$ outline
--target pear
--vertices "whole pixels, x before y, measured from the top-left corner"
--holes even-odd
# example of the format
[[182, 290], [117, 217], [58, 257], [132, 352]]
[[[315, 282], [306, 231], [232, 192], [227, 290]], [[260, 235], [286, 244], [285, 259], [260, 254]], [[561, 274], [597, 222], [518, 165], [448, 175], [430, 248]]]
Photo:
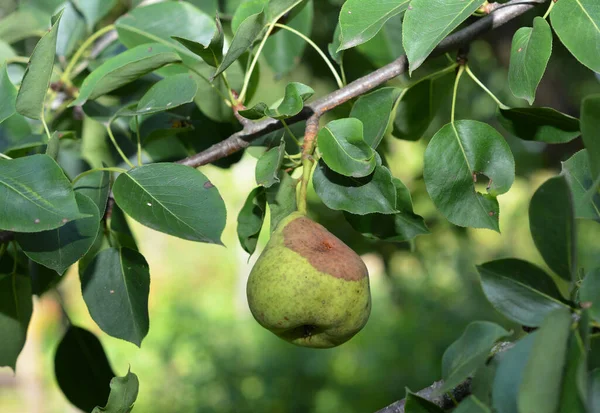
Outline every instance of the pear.
[[294, 212], [280, 222], [263, 252], [252, 269], [247, 284], [247, 296], [250, 309], [255, 319], [264, 327], [283, 339], [296, 345], [317, 348], [330, 348], [346, 342], [364, 327], [370, 314], [371, 303], [368, 271], [363, 261], [355, 252], [321, 225], [298, 212]]

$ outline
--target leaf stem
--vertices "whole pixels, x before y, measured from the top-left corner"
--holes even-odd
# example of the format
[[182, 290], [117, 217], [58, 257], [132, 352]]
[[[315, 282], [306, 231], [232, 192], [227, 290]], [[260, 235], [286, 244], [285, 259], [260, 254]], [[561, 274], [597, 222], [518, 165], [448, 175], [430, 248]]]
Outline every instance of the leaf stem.
[[465, 70], [465, 66], [461, 65], [458, 70], [455, 81], [453, 92], [452, 104], [451, 109], [451, 123], [454, 123], [455, 117], [455, 111], [457, 95], [458, 86], [460, 81], [460, 79]]
[[197, 70], [191, 66], [185, 64], [181, 64], [186, 68], [191, 71], [198, 76], [212, 87], [221, 97], [227, 105], [231, 107], [232, 106], [226, 95], [223, 94], [221, 90], [220, 90], [201, 73]]
[[87, 48], [95, 42], [99, 38], [108, 32], [115, 29], [115, 25], [111, 24], [100, 29], [88, 37], [72, 57], [59, 80], [63, 83], [70, 80], [70, 76], [75, 66]]
[[78, 181], [85, 176], [95, 172], [102, 171], [106, 171], [122, 173], [126, 173], [127, 171], [126, 169], [115, 167], [104, 167], [100, 168], [96, 168], [85, 171], [73, 179], [72, 184], [73, 185]]
[[485, 86], [474, 74], [470, 69], [468, 65], [464, 65], [465, 69], [467, 73], [475, 83], [481, 87], [497, 104], [500, 108], [506, 110], [506, 109], [510, 109], [510, 107], [504, 104]]
[[546, 12], [543, 16], [542, 18], [545, 19], [548, 17], [555, 4], [555, 1], [551, 1], [549, 6]]
[[0, 152], [0, 158], [3, 158], [8, 160], [12, 160], [12, 158], [8, 156], [3, 153]]
[[116, 141], [111, 129], [111, 122], [108, 122], [106, 126], [107, 131], [112, 143], [123, 160], [128, 166], [133, 169], [135, 167], [125, 155], [120, 147]]
[[299, 147], [301, 146], [299, 141], [287, 124], [284, 119], [281, 119], [282, 125], [283, 123], [284, 128], [296, 143]]
[[273, 30], [278, 19], [277, 18], [274, 22], [269, 24], [267, 31], [260, 43], [256, 52], [251, 62], [249, 69], [245, 74], [244, 83], [238, 99], [239, 102], [244, 103], [244, 101], [253, 71], [258, 61], [260, 55], [269, 36]]
[[307, 198], [308, 184], [310, 180], [312, 170], [315, 162], [313, 156], [316, 146], [316, 142], [319, 126], [320, 117], [317, 115], [313, 115], [307, 120], [303, 145], [302, 148], [302, 162], [303, 172], [301, 180], [297, 203], [297, 209], [300, 213], [305, 214], [307, 213]]
[[137, 115], [133, 118], [135, 118], [135, 122], [137, 139], [137, 158], [138, 166], [142, 166], [142, 152], [141, 137], [140, 133], [139, 120]]
[[42, 106], [41, 121], [44, 127], [45, 132], [48, 138], [49, 141], [52, 137], [47, 124], [45, 120], [44, 109]]
[[286, 25], [277, 23], [273, 26], [287, 30], [293, 33], [304, 40], [308, 44], [317, 52], [327, 65], [331, 71], [336, 81], [339, 89], [343, 88], [345, 83], [340, 77], [334, 66], [317, 44], [315, 43], [308, 37], [302, 33]]

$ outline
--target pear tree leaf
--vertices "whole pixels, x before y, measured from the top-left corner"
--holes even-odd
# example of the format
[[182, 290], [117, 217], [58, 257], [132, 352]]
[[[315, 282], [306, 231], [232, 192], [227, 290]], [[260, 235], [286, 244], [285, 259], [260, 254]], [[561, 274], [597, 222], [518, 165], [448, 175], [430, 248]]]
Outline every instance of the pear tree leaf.
[[598, 44], [600, 44], [600, 12], [596, 0], [562, 0], [555, 5], [550, 14], [552, 26], [558, 37], [575, 58], [584, 65], [596, 72], [600, 72], [600, 53], [598, 53]]
[[50, 83], [56, 50], [58, 27], [63, 12], [62, 11], [52, 17], [52, 27], [38, 42], [29, 60], [16, 100], [16, 111], [22, 115], [34, 119], [41, 119], [43, 113], [45, 97]]
[[72, 55], [79, 42], [87, 37], [87, 30], [85, 18], [72, 2], [66, 2], [62, 4], [62, 14], [60, 26], [59, 26], [57, 35], [56, 54], [59, 58], [65, 59]]
[[223, 58], [224, 35], [220, 19], [216, 16], [216, 30], [209, 44], [205, 46], [195, 41], [181, 37], [173, 36], [173, 38], [195, 54], [199, 56], [209, 65], [216, 68], [221, 62]]
[[385, 214], [380, 214], [354, 215], [347, 212], [344, 213], [345, 218], [355, 230], [361, 233], [368, 238], [381, 240], [391, 242], [404, 242], [414, 239], [417, 235], [429, 234], [429, 231], [422, 217], [418, 215], [414, 214], [410, 192], [406, 186], [398, 178], [393, 178], [393, 182], [396, 188], [396, 208], [399, 212], [393, 215]]
[[375, 36], [365, 43], [358, 45], [356, 49], [360, 54], [364, 56], [377, 67], [382, 67], [392, 62], [405, 53], [402, 43], [402, 15], [398, 14], [387, 21]]
[[141, 166], [120, 175], [114, 182], [113, 191], [116, 203], [132, 218], [144, 225], [167, 234], [194, 241], [221, 244], [220, 238], [225, 225], [226, 212], [224, 203], [216, 187], [200, 171], [183, 165], [170, 163], [159, 163]]
[[270, 231], [273, 232], [277, 226], [279, 222], [297, 209], [296, 189], [298, 184], [298, 179], [292, 178], [286, 171], [280, 171], [279, 182], [266, 189], [266, 196], [271, 218], [270, 221]]
[[552, 32], [546, 20], [538, 16], [534, 19], [533, 28], [527, 27], [520, 28], [515, 34], [512, 41], [510, 62], [508, 79], [509, 81], [509, 87], [514, 96], [525, 99], [532, 105], [535, 98], [536, 90], [542, 78], [551, 55], [552, 51]]
[[106, 209], [110, 188], [110, 173], [107, 171], [98, 170], [100, 171], [95, 171], [83, 176], [75, 182], [74, 187], [75, 192], [82, 194], [90, 198], [94, 202], [98, 209], [101, 217], [104, 215]]
[[89, 32], [92, 32], [97, 23], [102, 19], [115, 7], [119, 0], [86, 0], [77, 2], [77, 7], [81, 12], [85, 18]]
[[401, 13], [407, 9], [409, 4], [409, 0], [383, 0], [377, 1], [349, 0], [344, 3], [341, 9], [339, 17], [339, 22], [341, 33], [341, 42], [337, 50], [337, 52], [357, 46], [366, 42], [374, 37], [382, 28], [389, 19]]
[[150, 43], [141, 45], [125, 51], [107, 60], [90, 74], [84, 81], [81, 87], [79, 97], [69, 106], [81, 106], [88, 100], [92, 100], [121, 87], [144, 75], [171, 63], [181, 62], [181, 60], [178, 54], [174, 52], [172, 48], [166, 45], [159, 43]]
[[396, 190], [391, 173], [382, 163], [381, 157], [376, 153], [377, 165], [372, 173], [366, 177], [358, 178], [347, 177], [337, 173], [330, 169], [323, 160], [319, 161], [313, 175], [313, 183], [316, 193], [327, 207], [334, 210], [341, 210], [357, 215], [363, 215], [375, 213], [388, 214], [396, 214]]
[[252, 120], [256, 120], [266, 116], [278, 119], [284, 119], [292, 117], [300, 113], [304, 106], [304, 102], [310, 98], [314, 94], [314, 90], [308, 86], [298, 82], [291, 82], [286, 87], [284, 97], [276, 107], [270, 108], [264, 103], [260, 102], [249, 109], [239, 111], [240, 115]]
[[579, 293], [579, 298], [580, 302], [587, 302], [592, 304], [590, 311], [590, 315], [596, 322], [600, 323], [600, 268], [596, 268], [587, 273], [582, 283]]
[[388, 88], [382, 88], [360, 97], [353, 106], [350, 117], [358, 119], [362, 122], [364, 130], [363, 134], [365, 142], [374, 149], [378, 147], [383, 138], [390, 130], [394, 116], [396, 107], [401, 96], [402, 91], [397, 88], [390, 87]]
[[243, 249], [251, 255], [253, 254], [256, 249], [258, 239], [266, 214], [266, 207], [267, 199], [264, 187], [257, 187], [252, 190], [248, 196], [238, 216], [238, 221], [237, 232], [240, 243]]
[[582, 137], [588, 153], [592, 179], [595, 180], [600, 179], [600, 95], [596, 94], [585, 97], [582, 102], [581, 113], [581, 123]]
[[241, 24], [249, 17], [262, 11], [266, 8], [270, 0], [245, 0], [236, 8], [231, 23], [231, 28], [234, 35], [238, 30]]
[[[514, 158], [506, 141], [495, 129], [484, 123], [471, 120], [459, 120], [444, 126], [433, 136], [425, 152], [424, 175], [427, 190], [438, 210], [453, 224], [464, 227], [485, 228], [499, 231], [499, 208], [496, 196], [507, 192], [512, 185], [515, 175]], [[474, 184], [479, 175], [484, 175], [489, 182], [487, 195], [475, 191]]]
[[488, 406], [487, 406], [475, 396], [472, 395], [461, 401], [458, 407], [454, 411], [454, 413], [493, 413]]
[[35, 7], [19, 7], [17, 10], [7, 15], [3, 15], [3, 17], [0, 21], [0, 37], [5, 43], [12, 44], [29, 37], [38, 36], [38, 33], [48, 29], [47, 13]]
[[111, 230], [109, 235], [111, 240], [111, 244], [116, 247], [125, 247], [138, 252], [138, 247], [134, 236], [127, 221], [125, 214], [119, 206], [115, 204], [113, 207], [109, 225]]
[[423, 398], [412, 392], [408, 389], [406, 389], [405, 404], [404, 409], [405, 413], [442, 413], [444, 412], [440, 407], [433, 403]]
[[31, 281], [29, 277], [18, 274], [0, 274], [0, 334], [3, 338], [0, 341], [0, 366], [7, 366], [16, 371], [16, 365], [17, 359], [25, 343], [29, 324], [33, 309]]
[[553, 144], [556, 143], [567, 143], [574, 139], [580, 135], [579, 127], [579, 120], [575, 118], [557, 111], [555, 109], [542, 107], [498, 109], [497, 116], [499, 123], [508, 131], [523, 140], [544, 142]]
[[16, 107], [17, 89], [10, 80], [8, 75], [6, 62], [0, 66], [0, 98], [1, 96], [0, 105], [0, 124], [5, 120], [13, 115], [16, 111]]
[[19, 232], [38, 232], [58, 228], [70, 221], [89, 216], [79, 211], [73, 190], [69, 181], [60, 167], [52, 158], [47, 155], [39, 154], [11, 160], [0, 159], [0, 203], [3, 207], [3, 212], [0, 216], [0, 229]]
[[60, 147], [60, 140], [61, 136], [60, 136], [58, 131], [54, 131], [56, 132], [53, 132], [50, 138], [47, 143], [46, 148], [45, 154], [55, 160], [59, 159], [58, 158]]
[[96, 336], [87, 330], [71, 324], [58, 345], [55, 355], [54, 365], [56, 381], [66, 398], [76, 407], [86, 412], [90, 412], [98, 405], [105, 406], [110, 393], [110, 382], [115, 375], [110, 365], [101, 343]]
[[516, 259], [502, 259], [483, 264], [477, 267], [479, 274], [483, 291], [491, 305], [507, 318], [522, 325], [533, 327], [538, 327], [548, 314], [558, 309], [568, 308], [557, 287], [551, 277], [538, 267], [528, 262]]
[[341, 29], [338, 21], [333, 37], [332, 42], [328, 44], [328, 52], [330, 56], [338, 65], [342, 64], [344, 55], [343, 51], [337, 51], [341, 45]]
[[[587, 345], [582, 338], [579, 331], [574, 331], [569, 337], [568, 341], [564, 375], [561, 386], [560, 392], [561, 392], [558, 412], [565, 412], [569, 411], [576, 412], [585, 412], [588, 398], [588, 388]], [[590, 325], [582, 320], [579, 324], [580, 329], [585, 324], [586, 335]]]
[[575, 212], [575, 218], [590, 219], [600, 222], [600, 194], [596, 193], [589, 197], [589, 192], [592, 188], [594, 183], [592, 177], [590, 161], [588, 156], [589, 150], [585, 149], [578, 152], [566, 161], [561, 163], [562, 167], [561, 175], [565, 176], [569, 184], [571, 190]]
[[245, 118], [252, 120], [258, 120], [265, 117], [268, 109], [269, 109], [267, 104], [263, 102], [259, 102], [252, 107], [247, 109], [241, 110], [238, 113]]
[[96, 406], [92, 412], [93, 413], [130, 413], [137, 398], [139, 387], [139, 381], [136, 375], [130, 371], [123, 377], [113, 377], [110, 383], [110, 392], [106, 406], [104, 408]]
[[279, 146], [269, 150], [258, 159], [255, 170], [255, 178], [258, 185], [268, 188], [280, 181], [278, 176], [285, 154], [285, 141], [282, 139]]
[[409, 62], [410, 74], [421, 65], [437, 45], [481, 6], [485, 2], [482, 0], [412, 0], [403, 20], [403, 45]]
[[81, 282], [82, 294], [91, 316], [101, 329], [111, 336], [128, 341], [139, 346], [149, 330], [148, 299], [150, 283], [150, 276], [147, 262], [139, 252], [126, 248], [109, 248], [99, 252], [81, 275]]
[[529, 206], [529, 213], [530, 229], [535, 245], [550, 268], [562, 278], [569, 281], [576, 276], [576, 264], [577, 254], [575, 226], [575, 215], [571, 189], [565, 176], [561, 175], [550, 179], [540, 186], [533, 196]]
[[29, 262], [28, 269], [31, 280], [31, 286], [32, 294], [36, 295], [39, 297], [58, 285], [62, 279], [61, 275], [57, 273], [57, 272], [39, 264], [32, 260], [28, 260]]
[[375, 152], [363, 138], [363, 124], [359, 119], [352, 118], [334, 120], [330, 122], [320, 130], [317, 137], [318, 147], [321, 153], [323, 160], [332, 171], [349, 177], [360, 178], [370, 175], [374, 170], [376, 166]]
[[270, 0], [266, 9], [266, 13], [268, 21], [271, 22], [279, 20], [284, 14], [290, 13], [292, 17], [298, 9], [293, 10], [298, 6], [305, 2], [307, 0]]

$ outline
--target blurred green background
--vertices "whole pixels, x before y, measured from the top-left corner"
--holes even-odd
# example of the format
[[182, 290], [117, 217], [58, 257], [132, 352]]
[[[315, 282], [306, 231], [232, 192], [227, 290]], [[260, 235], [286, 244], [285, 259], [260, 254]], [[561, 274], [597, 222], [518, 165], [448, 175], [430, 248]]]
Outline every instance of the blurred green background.
[[[435, 208], [427, 195], [422, 177], [423, 155], [430, 136], [449, 119], [450, 96], [439, 96], [445, 103], [435, 123], [420, 142], [407, 142], [388, 138], [385, 149], [392, 172], [411, 189], [416, 213], [424, 216], [432, 233], [409, 244], [385, 244], [365, 240], [345, 223], [342, 213], [327, 210], [311, 192], [309, 209], [312, 215], [362, 255], [370, 271], [374, 307], [368, 324], [355, 338], [340, 347], [327, 350], [312, 350], [295, 347], [277, 338], [254, 321], [247, 307], [244, 284], [258, 253], [249, 260], [236, 239], [236, 217], [249, 191], [253, 188], [255, 158], [246, 153], [240, 162], [225, 170], [210, 166], [200, 168], [221, 191], [228, 210], [227, 227], [223, 237], [226, 248], [189, 242], [161, 234], [131, 222], [136, 238], [151, 268], [150, 331], [141, 348], [105, 335], [92, 321], [81, 296], [76, 266], [66, 274], [59, 291], [72, 321], [98, 334], [115, 372], [123, 376], [129, 368], [140, 377], [140, 390], [135, 412], [237, 412], [373, 412], [404, 396], [405, 386], [416, 391], [440, 378], [442, 354], [472, 320], [491, 320], [520, 333], [520, 328], [501, 318], [486, 301], [478, 282], [475, 265], [498, 258], [519, 257], [545, 267], [529, 235], [527, 210], [532, 193], [548, 177], [559, 172], [561, 163], [582, 147], [579, 139], [569, 144], [552, 146], [522, 141], [506, 135], [515, 156], [518, 176], [510, 192], [499, 197], [501, 235], [487, 230], [462, 229], [448, 224]], [[36, 301], [26, 347], [19, 358], [16, 377], [9, 369], [0, 368], [0, 413], [61, 413], [73, 411], [54, 381], [53, 364], [54, 351], [66, 326], [55, 293], [49, 293]], [[555, 42], [555, 49], [536, 101], [537, 106], [549, 106], [578, 117], [580, 99], [587, 93], [600, 92], [599, 80]], [[524, 105], [510, 96], [506, 81], [511, 35], [521, 25], [531, 24], [534, 12], [472, 44], [470, 56], [472, 69], [505, 104]], [[264, 63], [261, 68], [261, 86], [255, 99], [270, 103], [281, 96], [288, 81], [299, 81], [312, 86], [320, 97], [335, 87], [327, 70], [314, 51], [308, 50], [293, 73], [275, 78]], [[457, 117], [486, 121], [505, 133], [494, 119], [495, 103], [465, 76], [460, 84]], [[374, 42], [346, 55], [346, 68], [350, 80], [392, 60], [395, 47], [383, 49]], [[316, 1], [313, 38], [324, 50], [330, 41], [341, 1]], [[589, 243], [600, 242], [600, 224], [588, 221], [579, 234]], [[600, 259], [580, 250], [583, 262]], [[268, 238], [265, 227], [258, 247], [263, 248]], [[349, 108], [341, 107], [331, 116], [344, 116]], [[393, 82], [398, 86], [409, 81], [405, 78]]]

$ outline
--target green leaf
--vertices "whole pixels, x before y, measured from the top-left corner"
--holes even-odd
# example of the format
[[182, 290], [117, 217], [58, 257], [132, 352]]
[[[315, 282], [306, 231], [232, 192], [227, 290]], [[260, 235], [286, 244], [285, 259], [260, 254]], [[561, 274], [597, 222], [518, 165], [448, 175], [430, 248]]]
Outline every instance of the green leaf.
[[265, 188], [261, 187], [257, 187], [250, 192], [238, 216], [237, 223], [237, 232], [240, 243], [243, 249], [251, 255], [254, 253], [262, 226], [265, 218], [267, 201], [266, 197]]
[[56, 45], [56, 53], [60, 58], [65, 59], [73, 53], [76, 47], [81, 40], [87, 38], [87, 31], [85, 19], [79, 10], [74, 6], [72, 2], [66, 2], [61, 6], [63, 9], [60, 25], [58, 29]]
[[358, 45], [356, 49], [360, 54], [364, 56], [377, 67], [381, 67], [390, 63], [405, 53], [402, 43], [402, 15], [397, 15], [388, 20], [374, 37], [365, 43]]
[[270, 0], [240, 0], [242, 1], [236, 9], [232, 19], [231, 26], [232, 32], [235, 34], [242, 23], [246, 19], [252, 15], [260, 13], [268, 4]]
[[487, 406], [481, 401], [474, 396], [470, 396], [465, 399], [461, 401], [459, 405], [453, 412], [456, 413], [493, 413], [488, 406]]
[[193, 168], [177, 164], [159, 163], [141, 166], [121, 175], [114, 181], [113, 190], [116, 203], [131, 217], [142, 224], [159, 231], [184, 239], [195, 241], [221, 244], [220, 237], [225, 225], [226, 212], [224, 203], [218, 191], [205, 175]]
[[600, 413], [600, 369], [596, 369], [590, 373], [590, 403], [589, 408], [590, 413]]
[[81, 282], [82, 294], [91, 316], [101, 329], [111, 336], [128, 341], [139, 346], [149, 330], [148, 299], [150, 283], [150, 276], [147, 262], [139, 252], [126, 248], [109, 248], [98, 253], [94, 259], [80, 276]]
[[11, 275], [7, 274], [0, 274], [0, 334], [3, 338], [0, 341], [0, 366], [7, 366], [16, 371], [16, 365], [17, 359], [25, 343], [29, 324], [32, 313], [33, 307], [32, 299], [31, 282], [29, 277], [16, 274]]
[[110, 172], [98, 170], [88, 174], [77, 180], [77, 181], [74, 185], [75, 192], [82, 194], [90, 198], [94, 202], [98, 209], [101, 217], [104, 215], [106, 209], [110, 187]]
[[520, 412], [546, 412], [551, 413], [557, 411], [560, 395], [560, 391], [566, 360], [567, 346], [572, 320], [570, 311], [566, 309], [560, 309], [548, 315], [537, 332], [532, 348], [530, 356], [525, 366], [517, 400]]
[[45, 97], [49, 86], [56, 50], [58, 26], [62, 15], [62, 11], [52, 17], [52, 28], [38, 42], [29, 60], [16, 100], [16, 111], [21, 114], [30, 118], [37, 119], [41, 119], [43, 115]]
[[540, 325], [547, 315], [558, 309], [568, 308], [552, 278], [541, 269], [531, 263], [516, 259], [503, 259], [489, 262], [477, 267], [480, 277], [483, 291], [490, 303], [502, 314], [509, 319], [525, 326], [536, 327]]
[[268, 109], [265, 111], [265, 115], [276, 119], [285, 119], [297, 115], [303, 109], [304, 103], [307, 100], [314, 94], [314, 90], [308, 86], [298, 82], [290, 82], [286, 86], [284, 97], [277, 107], [273, 109]]
[[86, 412], [91, 412], [97, 405], [106, 405], [109, 396], [111, 379], [115, 376], [100, 342], [92, 333], [80, 327], [71, 324], [57, 347], [54, 362], [56, 380], [60, 388], [66, 397], [73, 405]]
[[532, 105], [535, 98], [536, 90], [542, 78], [551, 55], [552, 51], [552, 32], [546, 20], [540, 17], [535, 17], [533, 24], [533, 28], [527, 27], [520, 28], [515, 34], [512, 41], [510, 62], [508, 79], [511, 92], [517, 97], [525, 99]]
[[187, 2], [175, 2], [169, 1], [152, 4], [142, 7], [138, 7], [121, 16], [115, 23], [119, 39], [124, 45], [130, 48], [147, 43], [159, 42], [170, 46], [184, 56], [190, 57], [196, 61], [200, 60], [195, 54], [172, 38], [177, 37], [187, 39], [202, 44], [209, 44], [216, 29], [213, 18]]
[[297, 210], [296, 188], [298, 183], [298, 179], [291, 178], [289, 174], [284, 171], [281, 171], [279, 176], [280, 182], [266, 189], [266, 195], [271, 217], [270, 224], [270, 231], [273, 232], [281, 220], [293, 212]]
[[389, 87], [390, 88], [382, 88], [368, 94], [361, 96], [354, 105], [350, 114], [350, 118], [356, 118], [362, 122], [364, 130], [364, 141], [374, 149], [378, 147], [383, 138], [389, 131], [394, 115], [394, 110], [402, 93], [401, 89]]
[[569, 142], [580, 135], [579, 128], [579, 120], [550, 108], [543, 108], [534, 107], [528, 108], [498, 109], [497, 116], [499, 122], [507, 131], [524, 140], [551, 143], [564, 143]]
[[338, 21], [333, 37], [332, 42], [328, 44], [328, 52], [330, 56], [338, 65], [342, 64], [344, 55], [343, 51], [337, 51], [341, 44], [341, 31], [340, 26]]
[[381, 0], [377, 1], [349, 0], [344, 3], [341, 9], [339, 17], [339, 22], [341, 30], [341, 43], [337, 50], [339, 51], [355, 47], [366, 42], [374, 37], [382, 28], [389, 19], [403, 12], [408, 8], [409, 0]]
[[353, 214], [362, 215], [375, 213], [390, 214], [396, 214], [396, 191], [391, 173], [388, 168], [383, 166], [380, 156], [376, 153], [377, 165], [373, 173], [363, 178], [355, 178], [343, 176], [333, 171], [320, 159], [313, 175], [313, 183], [315, 191], [327, 207], [331, 209], [347, 211]]
[[590, 95], [583, 99], [581, 109], [581, 128], [583, 141], [588, 151], [588, 155], [590, 160], [590, 165], [593, 179], [596, 180], [600, 178], [600, 95]]
[[58, 157], [60, 149], [60, 140], [61, 136], [58, 131], [55, 131], [47, 142], [45, 154], [55, 160], [58, 160]]
[[88, 216], [79, 212], [73, 191], [70, 183], [57, 163], [47, 155], [34, 155], [12, 160], [0, 159], [0, 205], [3, 205], [3, 212], [0, 216], [0, 229], [19, 232], [37, 232], [57, 228], [73, 220]]
[[215, 78], [225, 71], [234, 62], [244, 53], [249, 50], [252, 45], [261, 32], [265, 25], [265, 14], [263, 10], [260, 13], [254, 14], [246, 18], [241, 24], [236, 32], [227, 52], [214, 74], [211, 76], [211, 80]]
[[125, 247], [133, 250], [138, 251], [137, 244], [129, 226], [124, 212], [115, 204], [113, 207], [110, 219], [110, 237], [113, 247]]
[[100, 218], [98, 209], [91, 199], [79, 192], [75, 196], [80, 212], [90, 216], [72, 221], [56, 229], [34, 233], [16, 233], [16, 239], [26, 255], [34, 261], [62, 274], [73, 264], [83, 257], [89, 250], [94, 242], [100, 225]]
[[81, 0], [77, 2], [77, 7], [81, 12], [84, 16], [87, 24], [88, 30], [91, 32], [98, 22], [104, 18], [117, 4], [118, 0]]
[[416, 236], [430, 233], [422, 217], [418, 215], [414, 214], [410, 192], [406, 186], [398, 178], [393, 178], [393, 182], [396, 189], [396, 208], [399, 212], [393, 215], [387, 214], [377, 214], [355, 215], [345, 212], [344, 214], [346, 219], [355, 230], [361, 233], [368, 238], [381, 240], [391, 242], [404, 242], [414, 239]]
[[375, 152], [363, 138], [363, 125], [360, 120], [353, 118], [337, 119], [330, 122], [319, 131], [317, 139], [319, 149], [323, 160], [332, 171], [349, 177], [360, 178], [370, 175], [374, 170], [376, 165]]
[[443, 413], [443, 411], [440, 407], [433, 403], [421, 397], [407, 389], [406, 392], [404, 409], [405, 413]]
[[596, 268], [587, 273], [582, 283], [579, 293], [579, 299], [581, 303], [585, 302], [592, 303], [592, 307], [590, 309], [590, 315], [596, 322], [600, 323], [600, 268]]
[[443, 393], [452, 389], [469, 377], [475, 370], [483, 365], [490, 354], [491, 349], [498, 340], [511, 334], [500, 326], [491, 322], [477, 321], [469, 324], [459, 339], [449, 346], [443, 355], [442, 364], [442, 376], [444, 380], [443, 386], [439, 389], [439, 393]]
[[62, 279], [61, 275], [55, 271], [37, 263], [32, 260], [28, 260], [29, 262], [28, 269], [31, 280], [31, 292], [39, 297], [51, 289], [57, 286], [57, 285]]
[[592, 219], [600, 222], [600, 194], [587, 194], [593, 188], [593, 182], [590, 164], [588, 155], [589, 151], [585, 149], [575, 154], [565, 162], [561, 162], [562, 168], [561, 175], [565, 176], [569, 184], [571, 190], [575, 212], [575, 218]]
[[561, 277], [566, 280], [570, 280], [576, 276], [576, 240], [573, 202], [570, 188], [566, 176], [558, 176], [550, 179], [540, 186], [533, 196], [529, 206], [529, 213], [530, 229], [535, 245], [550, 268]]
[[37, 33], [48, 28], [47, 13], [44, 12], [34, 7], [22, 7], [8, 15], [4, 15], [0, 22], [0, 38], [9, 44], [12, 44], [29, 37], [37, 36]]
[[555, 5], [550, 15], [552, 25], [557, 35], [561, 41], [577, 60], [595, 72], [600, 72], [600, 54], [597, 47], [600, 42], [600, 11], [595, 0], [562, 0]]
[[127, 375], [123, 377], [114, 377], [110, 383], [110, 392], [106, 406], [104, 408], [100, 407], [95, 407], [92, 413], [100, 413], [104, 412], [109, 413], [127, 413], [131, 412], [138, 395], [139, 385], [139, 381], [136, 375], [128, 371]]
[[[283, 15], [291, 11], [306, 0], [270, 0], [268, 4], [266, 12], [267, 18], [269, 22], [277, 20]], [[293, 11], [291, 14], [294, 15]]]
[[180, 43], [193, 53], [201, 57], [204, 62], [211, 66], [216, 68], [221, 62], [223, 58], [224, 36], [222, 26], [218, 15], [215, 20], [216, 24], [216, 29], [210, 42], [207, 46], [205, 46], [195, 41], [180, 37], [174, 36], [172, 38]]
[[[588, 396], [587, 364], [586, 355], [587, 349], [578, 331], [574, 331], [569, 337], [565, 364], [564, 377], [561, 386], [561, 392], [558, 412], [587, 412], [586, 407]], [[586, 324], [585, 328], [586, 330], [590, 327]], [[580, 322], [580, 328], [582, 323]]]
[[403, 43], [409, 63], [410, 74], [421, 65], [437, 45], [448, 35], [480, 7], [485, 2], [482, 0], [412, 0], [403, 20]]
[[15, 104], [16, 104], [17, 90], [16, 88], [10, 80], [8, 75], [6, 62], [0, 68], [0, 123], [13, 115], [16, 111]]
[[173, 51], [171, 47], [158, 43], [151, 43], [135, 47], [117, 55], [109, 59], [91, 73], [84, 81], [81, 87], [79, 97], [69, 106], [80, 106], [88, 100], [93, 100], [118, 88], [125, 85], [142, 76], [168, 64], [178, 62], [182, 59]]
[[255, 172], [255, 178], [258, 185], [268, 188], [278, 182], [280, 182], [278, 175], [279, 175], [279, 170], [282, 164], [285, 153], [285, 143], [282, 138], [280, 145], [269, 150], [263, 155], [259, 159], [256, 165]]
[[[445, 125], [434, 135], [425, 152], [424, 178], [428, 192], [437, 208], [452, 223], [459, 226], [491, 229], [499, 232], [499, 208], [496, 196], [509, 190], [514, 180], [515, 168], [513, 156], [508, 145], [502, 136], [493, 128], [485, 123], [469, 120], [461, 120]], [[481, 194], [475, 190], [474, 185], [478, 175], [484, 175], [489, 181], [487, 194]]]

